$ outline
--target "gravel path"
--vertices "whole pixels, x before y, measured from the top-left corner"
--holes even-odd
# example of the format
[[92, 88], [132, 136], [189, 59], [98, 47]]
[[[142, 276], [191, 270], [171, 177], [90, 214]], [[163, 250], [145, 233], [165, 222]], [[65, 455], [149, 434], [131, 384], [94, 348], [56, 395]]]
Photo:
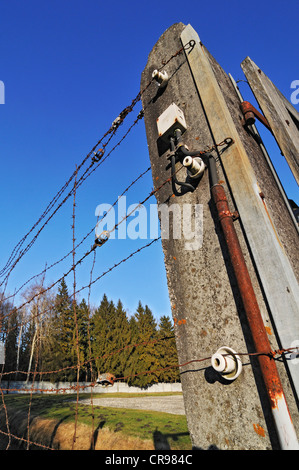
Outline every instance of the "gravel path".
[[[138, 409], [155, 411], [181, 415], [185, 415], [185, 411], [184, 404], [182, 396], [173, 395], [173, 396], [142, 397], [115, 398], [117, 397], [105, 398], [93, 398], [93, 405], [96, 406], [119, 408]], [[86, 404], [91, 404], [90, 399], [81, 399], [79, 403]]]

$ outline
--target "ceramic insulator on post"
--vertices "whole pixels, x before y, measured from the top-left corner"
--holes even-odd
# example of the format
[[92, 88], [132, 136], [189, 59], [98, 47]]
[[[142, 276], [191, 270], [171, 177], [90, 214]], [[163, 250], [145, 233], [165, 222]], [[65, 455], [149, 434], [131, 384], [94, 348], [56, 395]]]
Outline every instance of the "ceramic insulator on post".
[[212, 367], [225, 378], [228, 380], [234, 380], [240, 375], [242, 368], [242, 364], [240, 358], [232, 348], [226, 347], [221, 347], [211, 358]]
[[188, 173], [191, 179], [192, 178], [197, 178], [203, 173], [205, 169], [205, 165], [203, 161], [200, 157], [196, 157], [186, 156], [183, 161], [183, 166], [184, 166], [188, 169]]

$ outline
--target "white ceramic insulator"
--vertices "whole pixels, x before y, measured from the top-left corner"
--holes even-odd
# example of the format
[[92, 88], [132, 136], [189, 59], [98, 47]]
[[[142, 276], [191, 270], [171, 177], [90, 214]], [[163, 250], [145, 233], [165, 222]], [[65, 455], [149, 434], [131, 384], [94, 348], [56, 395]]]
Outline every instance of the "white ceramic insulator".
[[221, 354], [217, 353], [212, 356], [212, 362], [213, 368], [217, 371], [221, 373], [229, 373], [235, 370], [236, 364], [232, 356], [224, 356]]
[[235, 380], [240, 374], [242, 370], [242, 364], [240, 358], [234, 350], [228, 347], [224, 346], [219, 348], [217, 352], [212, 356], [211, 361], [212, 367], [225, 378], [228, 380]]
[[190, 156], [186, 156], [183, 161], [183, 166], [187, 167], [191, 177], [198, 177], [203, 173], [205, 169], [205, 165], [202, 159], [198, 157], [194, 158]]
[[154, 70], [152, 74], [152, 78], [155, 79], [160, 87], [165, 87], [168, 82], [168, 77], [169, 79], [167, 72], [163, 71], [161, 72], [157, 70]]
[[108, 231], [103, 231], [97, 238], [101, 241], [109, 239], [110, 235], [110, 232]]

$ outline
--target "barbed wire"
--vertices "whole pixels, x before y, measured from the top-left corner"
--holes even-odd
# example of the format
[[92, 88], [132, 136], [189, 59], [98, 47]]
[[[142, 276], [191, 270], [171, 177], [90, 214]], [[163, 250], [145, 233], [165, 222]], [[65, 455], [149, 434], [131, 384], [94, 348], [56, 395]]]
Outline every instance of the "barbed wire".
[[[92, 362], [96, 361], [100, 359], [102, 360], [112, 356], [117, 355], [126, 350], [134, 348], [139, 348], [143, 346], [147, 346], [156, 344], [170, 339], [174, 339], [175, 338], [174, 334], [169, 336], [165, 336], [161, 338], [150, 339], [148, 340], [142, 341], [138, 343], [131, 343], [124, 346], [108, 353], [107, 353], [93, 357], [92, 358], [81, 363], [80, 366], [84, 367], [88, 365]], [[59, 369], [48, 371], [39, 371], [39, 375], [41, 378], [46, 375], [50, 375], [68, 371], [73, 370], [77, 368], [77, 364], [71, 366], [67, 366]], [[2, 376], [7, 376], [7, 375], [19, 373], [23, 375], [28, 375], [28, 372], [20, 370], [13, 371], [3, 372]], [[1, 389], [5, 391], [5, 389]]]
[[[85, 180], [90, 173], [91, 169], [99, 159], [103, 157], [105, 149], [129, 113], [132, 112], [135, 106], [141, 98], [141, 93], [139, 92], [136, 97], [132, 100], [130, 105], [125, 108], [119, 115], [117, 126], [114, 122], [110, 127], [98, 141], [83, 160], [76, 168], [70, 177], [53, 198], [37, 221], [15, 247], [12, 252], [6, 265], [0, 272], [0, 276], [2, 276], [4, 271], [10, 263], [16, 251], [24, 242], [29, 235], [45, 217], [75, 177], [78, 172], [90, 158], [93, 154], [97, 155], [97, 159], [93, 157], [90, 164], [80, 179], [81, 183]], [[126, 133], [120, 141], [121, 143], [141, 117], [140, 115]], [[71, 190], [65, 199], [64, 199], [55, 212], [62, 206], [71, 195], [72, 191]], [[103, 141], [106, 137], [110, 137], [102, 146], [100, 150], [96, 152], [97, 148], [101, 145]], [[119, 144], [119, 143], [108, 153], [110, 154]], [[43, 226], [40, 231], [45, 227]], [[79, 185], [77, 182], [77, 188]]]
[[[97, 386], [97, 381], [86, 384], [78, 385], [71, 385], [68, 387], [39, 388], [41, 387], [29, 388], [10, 388], [0, 387], [1, 392], [14, 392], [31, 393], [33, 389], [34, 392], [55, 393], [71, 391], [83, 390], [87, 388], [92, 388]], [[144, 370], [137, 373], [127, 374], [127, 375], [114, 378], [114, 382], [140, 376], [146, 374], [153, 374], [175, 368], [181, 368], [191, 364], [211, 360], [213, 355], [209, 355], [201, 358], [192, 359], [179, 364], [175, 364], [161, 368]], [[152, 345], [170, 339], [175, 339], [174, 335], [161, 338], [145, 341], [138, 343], [133, 343], [101, 356], [97, 356], [80, 364], [82, 368], [87, 365], [92, 361], [93, 362], [99, 359], [105, 359], [110, 356], [118, 354], [126, 349], [135, 348]], [[273, 360], [277, 360], [284, 355], [289, 354], [295, 351], [299, 352], [299, 348], [297, 345], [296, 347], [282, 348], [275, 350], [256, 352], [235, 352], [234, 355], [239, 356], [246, 356], [250, 357], [267, 356]], [[70, 366], [50, 371], [40, 371], [36, 373], [40, 376], [55, 374], [76, 369], [77, 367], [77, 363], [76, 365]], [[10, 371], [2, 374], [5, 375], [14, 374], [17, 372], [25, 375], [29, 373], [21, 370], [16, 371]], [[226, 354], [221, 354], [225, 357], [231, 355], [228, 353]]]
[[[88, 284], [76, 290], [76, 294], [80, 293], [81, 291], [91, 287], [91, 286], [116, 268], [130, 259], [145, 249], [149, 247], [159, 240], [162, 237], [157, 237], [148, 243], [139, 248], [132, 252], [127, 256], [116, 263], [105, 271], [95, 279]], [[14, 313], [33, 301], [38, 296], [47, 292], [64, 279], [64, 275], [51, 285], [43, 290], [43, 291], [36, 294], [31, 298], [20, 306], [16, 307], [7, 314], [6, 317]], [[45, 315], [53, 310], [53, 305], [47, 311], [41, 312], [35, 314], [31, 314], [28, 320], [23, 321], [12, 327], [7, 329], [6, 334], [11, 333], [15, 329], [22, 326], [36, 318], [42, 315]], [[73, 271], [74, 267], [73, 264], [67, 274]], [[81, 260], [75, 263], [75, 267], [79, 264]], [[88, 254], [89, 254], [93, 251], [91, 250]]]
[[[76, 439], [76, 432], [78, 421], [77, 422], [78, 416], [79, 392], [81, 392], [88, 388], [92, 390], [97, 386], [97, 382], [92, 382], [88, 384], [83, 384], [79, 385], [79, 381], [77, 379], [77, 384], [66, 387], [47, 389], [33, 386], [34, 380], [30, 389], [18, 388], [8, 388], [0, 387], [2, 398], [4, 397], [3, 391], [9, 392], [30, 393], [31, 398], [29, 408], [27, 420], [27, 440], [10, 432], [8, 413], [4, 399], [2, 400], [5, 411], [7, 432], [0, 430], [0, 434], [7, 437], [8, 439], [6, 450], [8, 450], [11, 444], [11, 439], [15, 439], [25, 444], [29, 450], [30, 446], [35, 446], [49, 450], [55, 450], [55, 449], [39, 442], [34, 441], [30, 439], [30, 413], [32, 396], [33, 392], [38, 393], [53, 393], [57, 394], [60, 392], [64, 394], [68, 392], [76, 392], [77, 396], [77, 404], [75, 412], [75, 424], [72, 445], [73, 450]], [[113, 384], [117, 381], [125, 380], [143, 375], [158, 374], [174, 368], [178, 368], [180, 369], [191, 364], [211, 360], [212, 356], [210, 355], [197, 359], [193, 359], [180, 364], [176, 364], [161, 368], [146, 370], [120, 377], [114, 377]], [[266, 355], [273, 359], [278, 355], [280, 356], [298, 349], [298, 347], [292, 347], [292, 348], [273, 350], [275, 351], [235, 353], [239, 356], [255, 356]], [[162, 338], [144, 342], [137, 344], [126, 345], [126, 346], [103, 356], [103, 358], [113, 354], [119, 354], [119, 352], [128, 348], [144, 346], [166, 340], [167, 339], [173, 339], [174, 335]], [[184, 373], [188, 371], [181, 371]]]
[[6, 432], [0, 429], [0, 434], [9, 438], [9, 441], [7, 445], [6, 450], [8, 450], [11, 444], [11, 438], [12, 438], [18, 441], [27, 445], [27, 450], [31, 444], [31, 446], [36, 446], [42, 449], [47, 450], [57, 450], [54, 448], [40, 443], [33, 441], [28, 440], [30, 439], [26, 439], [9, 432]]
[[[76, 169], [67, 181], [62, 187], [56, 194], [48, 205], [45, 210], [34, 225], [30, 229], [26, 234], [18, 243], [14, 248], [4, 268], [0, 272], [1, 277], [11, 263], [12, 259], [16, 256], [15, 253], [18, 249], [24, 242], [30, 234], [45, 217], [50, 210], [55, 204], [56, 202], [66, 189], [74, 178], [76, 173]], [[101, 143], [104, 138], [111, 132], [111, 127], [97, 143], [77, 168], [77, 172], [85, 163], [89, 159], [92, 154]]]
[[[124, 223], [139, 207], [143, 205], [154, 195], [163, 188], [166, 184], [170, 184], [174, 175], [175, 175], [185, 167], [181, 164], [172, 175], [160, 184], [157, 188], [153, 190], [140, 202], [116, 224], [115, 224], [113, 228], [107, 231], [109, 235], [117, 229], [121, 223]], [[103, 246], [103, 244], [96, 247], [96, 244], [88, 251], [74, 264], [70, 267], [68, 271], [55, 281], [49, 286], [42, 291], [45, 293], [54, 287], [66, 277], [79, 265], [92, 253], [94, 249], [99, 248]], [[7, 316], [11, 313], [20, 310], [33, 301], [40, 293], [35, 293], [31, 298], [22, 303], [19, 307], [15, 307]], [[219, 146], [227, 145], [227, 139], [225, 139], [219, 143], [214, 145], [207, 150], [198, 153], [203, 154], [209, 152], [213, 149], [215, 149]], [[141, 250], [137, 250], [117, 264], [103, 274], [106, 274], [116, 267], [127, 260], [132, 256]], [[77, 293], [91, 286], [88, 285], [81, 288]], [[151, 245], [153, 243], [146, 244], [142, 249]], [[100, 279], [102, 275], [97, 278], [93, 283]]]
[[[30, 282], [39, 277], [43, 275], [48, 271], [59, 264], [67, 258], [73, 253], [73, 247], [69, 252], [59, 259], [47, 267], [42, 271], [34, 275], [22, 284], [19, 288], [15, 290], [14, 294], [9, 295], [6, 297], [2, 297], [1, 301], [4, 302], [15, 296], [17, 294]], [[131, 188], [134, 185], [150, 171], [152, 167], [148, 167], [148, 168], [137, 176], [125, 189], [117, 198], [110, 207], [107, 212], [104, 213], [101, 219], [101, 222], [106, 218], [109, 213], [115, 206], [118, 202], [120, 197], [124, 196]], [[75, 247], [76, 251], [84, 242], [95, 230], [99, 221], [87, 232], [87, 233]]]
[[[0, 288], [3, 284], [7, 285], [8, 279], [12, 271], [16, 266], [22, 258], [30, 249], [33, 245], [43, 230], [54, 216], [59, 210], [67, 201], [73, 193], [73, 187], [66, 196], [60, 203], [48, 218], [35, 235], [30, 242], [26, 247], [20, 254], [14, 262], [2, 282], [0, 282]], [[95, 164], [94, 160], [85, 171], [78, 181], [77, 184], [77, 188], [91, 175], [93, 171], [99, 167], [108, 157], [117, 147], [124, 139], [128, 134], [129, 130], [125, 135], [102, 160], [98, 163], [94, 169], [92, 168]], [[25, 240], [32, 230], [32, 228], [24, 238]], [[138, 121], [139, 119], [131, 126], [130, 131], [134, 126]], [[69, 181], [73, 179], [75, 172], [72, 176]], [[43, 221], [44, 216], [39, 219]], [[104, 147], [108, 142], [102, 146]]]
[[[93, 357], [92, 352], [89, 329], [90, 311], [90, 295], [92, 286], [109, 273], [142, 251], [151, 246], [162, 237], [157, 237], [124, 257], [97, 277], [93, 276], [97, 250], [104, 245], [93, 246], [82, 256], [76, 260], [77, 250], [95, 229], [98, 223], [77, 244], [76, 239], [76, 204], [77, 190], [86, 180], [111, 154], [120, 145], [143, 116], [140, 112], [133, 123], [109, 152], [105, 153], [106, 149], [120, 126], [140, 100], [143, 93], [153, 81], [152, 79], [147, 85], [132, 101], [130, 105], [121, 112], [117, 119], [78, 166], [70, 177], [52, 199], [40, 217], [13, 249], [6, 264], [0, 272], [0, 277], [5, 277], [0, 286], [4, 284], [6, 288], [10, 274], [24, 255], [29, 251], [44, 228], [69, 198], [73, 195], [72, 218], [72, 250], [43, 270], [23, 283], [13, 295], [2, 298], [2, 302], [14, 297], [31, 281], [42, 275], [43, 281], [39, 291], [17, 307], [12, 308], [4, 317], [23, 309], [37, 298], [37, 300], [73, 272], [72, 310], [75, 328], [75, 346], [77, 359], [74, 364], [54, 370], [46, 371], [38, 370], [39, 356], [39, 342], [32, 343], [31, 355], [34, 351], [34, 368], [30, 362], [27, 371], [21, 370], [17, 367], [15, 371], [1, 371], [0, 379], [18, 374], [26, 376], [26, 384], [32, 375], [32, 386], [27, 388], [6, 387], [0, 387], [5, 420], [6, 431], [0, 429], [0, 433], [8, 438], [7, 449], [9, 449], [12, 439], [16, 439], [27, 447], [34, 446], [49, 450], [56, 450], [51, 446], [33, 441], [30, 436], [30, 426], [32, 419], [32, 401], [34, 393], [60, 393], [72, 392], [76, 393], [76, 398], [74, 430], [72, 441], [72, 449], [74, 449], [78, 424], [79, 392], [89, 388], [93, 390], [97, 386], [97, 382], [92, 382], [88, 384], [79, 382], [81, 368], [89, 367], [93, 378], [93, 363], [100, 359], [104, 360], [111, 356], [116, 355], [134, 348], [148, 347], [153, 344], [173, 339], [175, 335], [129, 344], [108, 353]], [[4, 392], [28, 393], [31, 397], [28, 404], [26, 438], [18, 436], [11, 432], [9, 413], [5, 401]], [[89, 347], [89, 358], [81, 362], [76, 295], [88, 288], [88, 328], [87, 332]], [[71, 370], [76, 371], [76, 385], [49, 389], [34, 386], [38, 377], [41, 378]], [[114, 381], [123, 381], [143, 375], [158, 374], [176, 368], [181, 369], [191, 364], [211, 360], [211, 355], [200, 358], [192, 359], [180, 364], [172, 364], [165, 367], [145, 370], [117, 377]], [[43, 287], [46, 272], [72, 255], [72, 264], [66, 272], [49, 286]], [[76, 269], [91, 254], [93, 254], [89, 280], [89, 284], [77, 287]], [[171, 183], [173, 175], [152, 191], [116, 224], [108, 231], [110, 235], [139, 208], [166, 185]], [[24, 314], [20, 323], [7, 329], [6, 334], [10, 333], [14, 328], [21, 327], [48, 313], [53, 309], [52, 304], [48, 310], [38, 309], [26, 319]], [[272, 351], [235, 353], [241, 356], [251, 356], [266, 355], [275, 360], [277, 355], [283, 355], [289, 353], [299, 348], [289, 348]], [[162, 61], [162, 68], [184, 51], [194, 46], [192, 40], [167, 59]], [[45, 218], [46, 220], [32, 239], [22, 251], [22, 247], [29, 236]], [[150, 167], [137, 176], [123, 192], [124, 194], [149, 171]], [[203, 154], [216, 149], [220, 146], [227, 144], [226, 140], [198, 153]], [[92, 156], [92, 159], [82, 175], [78, 179], [78, 173]], [[57, 204], [59, 200], [73, 181], [73, 186], [61, 202]], [[101, 221], [115, 205], [119, 198], [117, 199], [103, 217]], [[92, 409], [92, 426], [94, 426], [94, 414]], [[182, 166], [176, 170], [175, 174], [185, 167]]]
[[[154, 80], [152, 77], [151, 79], [141, 92], [138, 93], [129, 106], [122, 110], [118, 117], [106, 132], [87, 155], [76, 169], [68, 180], [52, 199], [43, 213], [34, 225], [30, 229], [14, 248], [5, 266], [0, 272], [0, 277], [6, 274], [13, 260], [17, 255], [17, 251], [23, 244], [29, 235], [39, 224], [45, 217], [55, 204], [74, 178], [76, 174], [91, 156], [93, 154], [95, 154], [89, 166], [81, 177], [77, 184], [78, 188], [86, 179], [99, 165], [92, 169], [93, 166], [100, 160], [105, 160], [108, 156], [108, 155], [103, 159], [105, 148], [115, 134], [119, 127], [127, 116], [134, 108], [136, 104], [140, 101], [143, 94], [148, 88]], [[40, 229], [27, 246], [21, 253], [15, 261], [4, 279], [0, 284], [0, 288], [3, 284], [7, 285], [8, 278], [10, 274], [22, 257], [29, 251], [41, 232], [51, 219], [68, 199], [72, 195], [72, 190], [71, 190]], [[192, 46], [193, 41], [189, 41], [186, 45], [183, 46], [166, 60], [162, 60], [162, 66], [158, 69], [160, 70], [174, 58]], [[124, 139], [139, 120], [143, 117], [142, 113], [139, 113], [136, 119], [125, 135], [115, 147], [108, 153], [110, 154]], [[106, 136], [110, 136], [108, 140], [103, 144], [102, 148], [95, 152]]]
[[[152, 191], [128, 213], [123, 217], [121, 221], [114, 225], [112, 229], [108, 231], [110, 234], [116, 230], [120, 224], [127, 220], [132, 214], [150, 198], [163, 188], [167, 184], [171, 182], [172, 176], [164, 181], [161, 185]], [[101, 247], [105, 245], [100, 245], [97, 247], [94, 245], [91, 249], [84, 254], [75, 264], [70, 267], [68, 271], [55, 281], [49, 286], [42, 291], [45, 293], [54, 287], [66, 277], [79, 265], [92, 253], [94, 249]], [[10, 312], [15, 312], [21, 309], [34, 300], [40, 293], [35, 293], [31, 298], [24, 302], [18, 307], [16, 307]], [[183, 165], [176, 170], [175, 174], [179, 172], [180, 170], [184, 168]], [[125, 260], [130, 259], [131, 255], [125, 259]], [[149, 243], [146, 247], [151, 245], [153, 243]], [[138, 249], [134, 254], [139, 251]], [[89, 286], [85, 286], [85, 288]], [[156, 241], [157, 239], [153, 240]]]

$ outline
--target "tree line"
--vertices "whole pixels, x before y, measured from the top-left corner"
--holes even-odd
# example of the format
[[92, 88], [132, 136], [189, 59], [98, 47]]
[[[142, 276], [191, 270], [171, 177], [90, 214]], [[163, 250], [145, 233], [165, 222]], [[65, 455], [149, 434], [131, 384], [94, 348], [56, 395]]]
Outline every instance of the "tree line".
[[49, 381], [53, 383], [60, 381], [95, 381], [100, 374], [109, 373], [132, 386], [143, 387], [160, 382], [176, 382], [180, 381], [173, 323], [169, 316], [161, 316], [157, 322], [149, 307], [139, 301], [135, 314], [128, 316], [120, 299], [116, 304], [104, 294], [99, 307], [90, 307], [84, 297], [80, 302], [70, 297], [66, 283], [63, 278], [55, 294], [46, 291], [41, 284], [35, 284], [25, 292], [23, 308], [15, 308], [8, 300], [0, 303], [0, 339], [5, 345], [5, 363], [2, 367], [2, 380]]

